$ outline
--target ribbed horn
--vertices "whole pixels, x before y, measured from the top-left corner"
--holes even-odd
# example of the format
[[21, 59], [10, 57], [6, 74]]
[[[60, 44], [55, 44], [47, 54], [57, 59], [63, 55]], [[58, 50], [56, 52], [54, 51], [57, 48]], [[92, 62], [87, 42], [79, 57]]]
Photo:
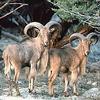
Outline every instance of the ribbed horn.
[[99, 38], [97, 34], [93, 32], [89, 34], [88, 33], [87, 38], [90, 39], [91, 43], [92, 44], [96, 44], [98, 42]]
[[81, 40], [78, 42], [80, 42], [85, 39], [86, 39], [86, 37], [79, 33], [75, 33], [71, 35], [69, 39], [69, 43], [71, 44], [73, 40], [77, 39]]
[[62, 30], [62, 26], [60, 25], [61, 24], [55, 21], [50, 21], [44, 26], [47, 27], [50, 31], [50, 29], [54, 28], [58, 30], [59, 34]]
[[70, 40], [72, 40], [76, 38], [81, 39], [79, 40], [84, 40], [85, 38], [85, 36], [79, 33], [75, 33], [70, 36]]
[[30, 36], [28, 34], [28, 30], [32, 28], [34, 29], [38, 29], [40, 31], [41, 28], [43, 28], [43, 25], [41, 23], [37, 22], [32, 22], [28, 24], [27, 24], [24, 29], [24, 34]]

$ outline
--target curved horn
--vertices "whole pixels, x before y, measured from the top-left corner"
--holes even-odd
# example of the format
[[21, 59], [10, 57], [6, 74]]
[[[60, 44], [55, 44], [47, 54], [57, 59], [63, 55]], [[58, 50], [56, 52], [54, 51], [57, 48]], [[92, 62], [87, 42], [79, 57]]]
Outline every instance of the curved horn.
[[52, 28], [57, 28], [60, 34], [61, 30], [62, 32], [62, 27], [58, 22], [54, 21], [50, 21], [44, 26], [50, 29], [49, 30]]
[[72, 40], [76, 38], [81, 39], [79, 40], [84, 40], [85, 38], [85, 36], [79, 33], [75, 33], [70, 36], [70, 40]]
[[97, 34], [93, 32], [89, 34], [88, 33], [87, 38], [90, 39], [91, 43], [92, 44], [96, 44], [98, 42], [99, 38]]
[[82, 40], [86, 39], [86, 37], [79, 33], [75, 33], [71, 35], [69, 39], [69, 42], [72, 46], [72, 41], [78, 38], [81, 42]]
[[89, 34], [86, 36], [86, 37], [90, 39], [91, 38], [94, 36], [97, 36], [97, 34], [93, 32]]
[[29, 36], [27, 33], [29, 29], [34, 28], [36, 28], [40, 31], [41, 28], [43, 28], [43, 25], [41, 23], [37, 22], [32, 22], [28, 24], [27, 24], [24, 29], [24, 34]]

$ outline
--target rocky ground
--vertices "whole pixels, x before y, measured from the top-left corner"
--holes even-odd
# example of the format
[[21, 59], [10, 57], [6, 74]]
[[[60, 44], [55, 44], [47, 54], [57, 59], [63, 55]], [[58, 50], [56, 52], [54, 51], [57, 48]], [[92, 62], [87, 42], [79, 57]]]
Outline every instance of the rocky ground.
[[[87, 75], [83, 77], [79, 78], [78, 83], [78, 90], [80, 94], [79, 96], [74, 96], [70, 95], [69, 97], [64, 97], [63, 94], [63, 84], [61, 78], [62, 77], [58, 77], [56, 81], [55, 82], [55, 93], [58, 94], [54, 97], [50, 97], [48, 94], [47, 83], [47, 76], [46, 78], [47, 74], [46, 76], [41, 76], [37, 77], [37, 79], [35, 83], [35, 87], [36, 93], [34, 94], [29, 94], [28, 91], [28, 82], [26, 81], [25, 80], [24, 74], [22, 74], [20, 79], [19, 82], [19, 87], [21, 95], [21, 96], [8, 96], [9, 91], [7, 82], [6, 81], [4, 77], [4, 74], [1, 73], [0, 78], [0, 100], [17, 100], [15, 99], [22, 100], [31, 100], [29, 99], [34, 100], [38, 100], [36, 99], [40, 100], [44, 99], [45, 100], [100, 100], [100, 73], [97, 73], [93, 72], [91, 73], [87, 73]], [[14, 95], [14, 93], [12, 94]]]
[[[69, 97], [64, 97], [63, 94], [63, 85], [61, 77], [59, 76], [55, 82], [55, 91], [57, 95], [55, 97], [51, 97], [48, 95], [47, 80], [47, 75], [43, 76], [41, 76], [37, 77], [35, 84], [35, 88], [36, 92], [35, 94], [29, 94], [28, 91], [28, 83], [25, 79], [25, 75], [23, 70], [19, 81], [19, 87], [21, 95], [22, 96], [8, 96], [9, 91], [7, 81], [5, 79], [3, 71], [4, 70], [0, 71], [0, 100], [100, 100], [100, 40], [99, 42], [96, 46], [92, 47], [91, 51], [92, 51], [89, 56], [89, 61], [87, 65], [87, 70], [88, 68], [87, 74], [84, 76], [79, 78], [78, 83], [78, 90], [80, 94], [79, 96], [74, 96], [70, 95]], [[1, 40], [0, 38], [0, 49], [2, 50], [9, 44], [13, 43], [15, 42], [9, 39], [2, 38]], [[4, 69], [2, 67], [4, 66], [2, 60], [0, 60], [0, 69]]]

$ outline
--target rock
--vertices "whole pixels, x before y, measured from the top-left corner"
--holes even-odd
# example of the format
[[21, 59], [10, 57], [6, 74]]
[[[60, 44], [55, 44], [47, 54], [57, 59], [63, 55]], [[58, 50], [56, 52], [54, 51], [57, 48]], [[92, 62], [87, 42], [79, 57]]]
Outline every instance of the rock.
[[3, 69], [4, 65], [3, 61], [0, 61], [0, 71]]
[[96, 44], [91, 46], [91, 48], [90, 53], [88, 57], [88, 61], [92, 63], [95, 62], [100, 61], [100, 38], [99, 40]]
[[87, 98], [100, 98], [100, 89], [96, 88], [92, 88], [90, 89], [83, 94], [82, 96], [86, 97]]
[[100, 71], [100, 61], [96, 62], [91, 64], [92, 63], [88, 63], [87, 65], [87, 69], [90, 71], [88, 72], [93, 72]]
[[87, 84], [91, 84], [92, 82], [93, 81], [88, 81]]
[[0, 60], [2, 60], [2, 50], [0, 48]]
[[97, 82], [93, 82], [92, 84], [93, 86], [97, 86]]

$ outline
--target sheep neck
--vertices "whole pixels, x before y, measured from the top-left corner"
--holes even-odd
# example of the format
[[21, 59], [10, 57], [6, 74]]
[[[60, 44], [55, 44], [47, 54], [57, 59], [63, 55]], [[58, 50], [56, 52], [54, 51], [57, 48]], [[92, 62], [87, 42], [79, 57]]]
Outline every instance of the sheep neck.
[[38, 49], [38, 50], [42, 51], [40, 50], [44, 51], [45, 47], [43, 41], [40, 37], [37, 36], [34, 40], [38, 43], [34, 45], [37, 45]]
[[75, 48], [77, 53], [77, 54], [82, 61], [83, 57], [87, 56], [85, 54], [84, 46], [83, 46], [81, 42], [77, 48]]

